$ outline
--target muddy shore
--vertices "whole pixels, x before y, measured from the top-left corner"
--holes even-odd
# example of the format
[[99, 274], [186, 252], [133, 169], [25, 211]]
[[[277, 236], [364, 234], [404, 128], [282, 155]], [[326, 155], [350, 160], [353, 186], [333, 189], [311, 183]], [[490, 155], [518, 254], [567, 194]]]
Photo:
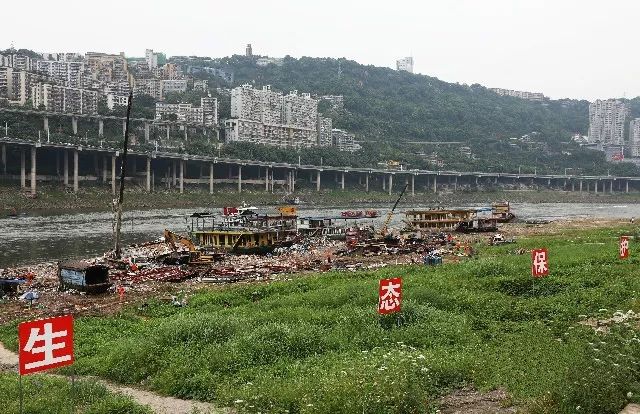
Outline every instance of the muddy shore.
[[[310, 188], [300, 188], [295, 194], [288, 196], [282, 191], [274, 193], [267, 193], [254, 186], [247, 186], [240, 194], [234, 186], [219, 186], [212, 195], [204, 188], [187, 188], [183, 194], [175, 190], [158, 190], [149, 194], [138, 186], [130, 186], [125, 193], [125, 209], [184, 208], [208, 206], [217, 207], [239, 204], [245, 202], [257, 205], [270, 205], [283, 203], [285, 198], [298, 197], [306, 206], [343, 206], [375, 204], [392, 204], [397, 197], [397, 192], [391, 195], [381, 191], [368, 192], [330, 188], [318, 192]], [[484, 191], [434, 192], [416, 192], [415, 197], [408, 193], [403, 200], [403, 205], [427, 205], [440, 206], [470, 204], [485, 204], [504, 199], [513, 203], [640, 203], [640, 193], [588, 193], [548, 190], [496, 190]], [[52, 184], [38, 186], [38, 195], [34, 198], [26, 191], [22, 191], [14, 185], [0, 184], [0, 216], [15, 212], [34, 212], [45, 211], [53, 213], [75, 211], [111, 211], [113, 197], [109, 188], [95, 186], [82, 186], [77, 194]]]

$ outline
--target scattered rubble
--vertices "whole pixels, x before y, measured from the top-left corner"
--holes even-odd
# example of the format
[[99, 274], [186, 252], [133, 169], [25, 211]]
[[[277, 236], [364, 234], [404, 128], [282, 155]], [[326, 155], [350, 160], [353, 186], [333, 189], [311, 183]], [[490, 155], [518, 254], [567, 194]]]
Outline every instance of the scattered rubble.
[[640, 314], [635, 313], [633, 310], [629, 310], [625, 313], [619, 310], [614, 313], [612, 317], [606, 319], [588, 318], [581, 320], [579, 324], [591, 327], [597, 332], [604, 333], [609, 333], [611, 327], [615, 324], [621, 324], [628, 325], [632, 322], [640, 321]]

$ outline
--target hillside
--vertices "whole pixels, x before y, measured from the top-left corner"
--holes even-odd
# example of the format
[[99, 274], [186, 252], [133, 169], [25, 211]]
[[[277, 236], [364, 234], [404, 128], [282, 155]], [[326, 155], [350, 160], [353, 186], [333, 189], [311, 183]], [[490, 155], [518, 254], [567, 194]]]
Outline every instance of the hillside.
[[[282, 65], [257, 66], [255, 57], [233, 56], [221, 59], [189, 58], [188, 65], [217, 67], [234, 74], [234, 83], [230, 84], [217, 77], [207, 76], [211, 86], [227, 88], [249, 83], [258, 87], [269, 84], [275, 89], [285, 92], [295, 90], [321, 95], [344, 95], [344, 110], [336, 111], [321, 103], [321, 110], [334, 121], [334, 126], [353, 132], [363, 145], [363, 150], [355, 155], [336, 154], [330, 150], [301, 152], [309, 162], [319, 162], [321, 156], [341, 165], [369, 165], [387, 159], [399, 159], [416, 168], [472, 170], [507, 172], [564, 172], [567, 167], [574, 173], [613, 174], [639, 174], [639, 170], [631, 164], [612, 164], [606, 162], [602, 153], [583, 149], [569, 140], [573, 133], [587, 134], [588, 126], [588, 100], [547, 100], [542, 103], [500, 96], [481, 85], [465, 85], [448, 83], [432, 77], [395, 71], [391, 69], [364, 65], [346, 59], [285, 57]], [[282, 159], [297, 158], [297, 154], [252, 146], [254, 157], [268, 159]], [[221, 117], [229, 117], [228, 96], [221, 95]], [[232, 147], [227, 150], [239, 154], [247, 152], [247, 145], [240, 145], [236, 152]], [[471, 154], [461, 154], [460, 147], [469, 146]], [[431, 142], [452, 142], [461, 144], [435, 145]], [[529, 135], [528, 139], [519, 139], [524, 135]]]

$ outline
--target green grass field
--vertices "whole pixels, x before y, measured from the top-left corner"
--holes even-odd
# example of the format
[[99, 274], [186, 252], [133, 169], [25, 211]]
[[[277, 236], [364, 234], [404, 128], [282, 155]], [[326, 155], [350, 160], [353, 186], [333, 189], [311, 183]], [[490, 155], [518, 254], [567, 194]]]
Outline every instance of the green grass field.
[[[149, 410], [133, 403], [129, 398], [123, 396], [111, 394], [102, 386], [90, 381], [76, 381], [73, 394], [71, 390], [71, 384], [69, 380], [39, 375], [24, 377], [23, 384], [24, 403], [23, 407], [24, 413], [35, 414], [71, 413], [74, 406], [77, 413], [90, 414], [152, 414]], [[19, 413], [19, 390], [17, 374], [0, 373], [0, 412], [10, 414]]]
[[[640, 401], [640, 347], [636, 327], [620, 325], [605, 336], [577, 323], [585, 316], [608, 318], [617, 310], [640, 312], [640, 243], [631, 242], [631, 258], [624, 261], [617, 259], [618, 235], [635, 231], [629, 228], [567, 232], [561, 235], [518, 239], [517, 245], [479, 247], [478, 257], [458, 264], [453, 263], [435, 267], [414, 266], [386, 268], [375, 272], [333, 273], [298, 277], [288, 281], [204, 290], [192, 297], [185, 309], [154, 301], [144, 311], [132, 307], [117, 317], [80, 317], [76, 323], [76, 371], [127, 384], [140, 384], [164, 394], [211, 401], [217, 405], [236, 407], [240, 412], [313, 413], [407, 413], [435, 412], [438, 397], [469, 383], [483, 391], [504, 386], [516, 406], [529, 413], [616, 413], [628, 402]], [[376, 313], [378, 279], [403, 276], [403, 310], [399, 323], [395, 316], [379, 317]], [[517, 255], [516, 248], [548, 247], [552, 275], [534, 283], [530, 275], [530, 254]], [[0, 328], [0, 339], [15, 350], [15, 325]]]

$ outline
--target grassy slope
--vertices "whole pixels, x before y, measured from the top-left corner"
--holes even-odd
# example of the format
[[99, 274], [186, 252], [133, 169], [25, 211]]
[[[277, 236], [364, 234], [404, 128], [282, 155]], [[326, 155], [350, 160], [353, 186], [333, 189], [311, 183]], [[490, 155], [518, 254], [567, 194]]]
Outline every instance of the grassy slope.
[[[630, 228], [575, 232], [543, 238], [520, 239], [517, 247], [531, 248], [545, 245], [550, 249], [552, 276], [537, 282], [534, 296], [529, 271], [530, 255], [516, 255], [513, 246], [481, 247], [478, 259], [431, 268], [421, 266], [388, 268], [374, 272], [332, 273], [273, 283], [206, 290], [192, 298], [186, 308], [180, 309], [154, 302], [144, 311], [130, 309], [119, 317], [79, 319], [76, 334], [79, 372], [98, 375], [123, 383], [142, 383], [158, 391], [182, 397], [212, 400], [221, 405], [233, 405], [246, 412], [369, 413], [431, 412], [436, 397], [466, 382], [484, 389], [505, 386], [517, 404], [535, 413], [567, 413], [577, 411], [600, 414], [617, 412], [627, 401], [627, 391], [640, 396], [640, 352], [634, 331], [623, 327], [604, 338], [577, 324], [580, 315], [609, 316], [617, 309], [640, 311], [637, 293], [640, 288], [638, 244], [632, 244], [632, 258], [624, 262], [617, 259], [617, 236]], [[375, 311], [378, 278], [403, 275], [405, 303], [400, 328], [394, 318], [379, 318]], [[0, 338], [14, 348], [14, 326], [0, 328]]]
[[[28, 376], [23, 379], [24, 395], [24, 412], [31, 414], [65, 413], [70, 412], [73, 404], [70, 381], [58, 378], [52, 378], [44, 376]], [[75, 402], [76, 412], [87, 414], [151, 414], [150, 410], [134, 403], [127, 397], [111, 394], [104, 387], [88, 381], [77, 381], [75, 387]], [[0, 373], [0, 394], [2, 401], [0, 412], [7, 413], [19, 413], [19, 396], [18, 379], [16, 374]]]

